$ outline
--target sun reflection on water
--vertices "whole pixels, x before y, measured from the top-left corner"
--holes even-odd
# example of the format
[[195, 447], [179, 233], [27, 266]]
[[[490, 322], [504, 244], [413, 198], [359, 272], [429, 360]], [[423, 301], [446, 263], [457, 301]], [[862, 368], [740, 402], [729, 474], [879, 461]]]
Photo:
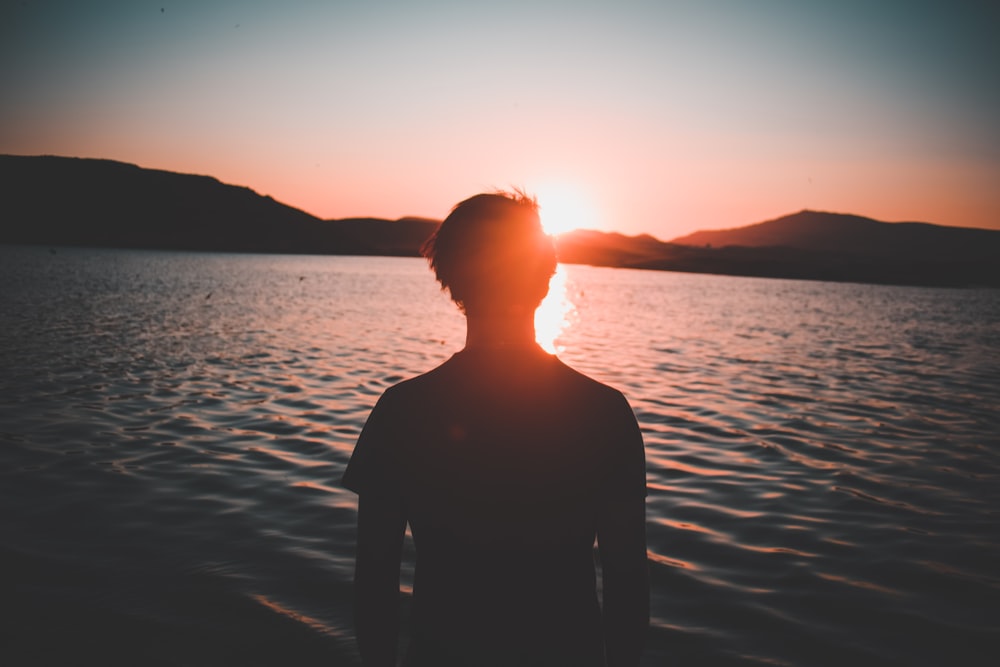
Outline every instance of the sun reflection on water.
[[535, 320], [536, 341], [543, 349], [552, 354], [556, 354], [561, 351], [561, 347], [557, 345], [557, 341], [570, 324], [575, 308], [567, 293], [567, 273], [565, 265], [559, 264], [556, 271], [551, 280], [548, 295], [536, 311]]

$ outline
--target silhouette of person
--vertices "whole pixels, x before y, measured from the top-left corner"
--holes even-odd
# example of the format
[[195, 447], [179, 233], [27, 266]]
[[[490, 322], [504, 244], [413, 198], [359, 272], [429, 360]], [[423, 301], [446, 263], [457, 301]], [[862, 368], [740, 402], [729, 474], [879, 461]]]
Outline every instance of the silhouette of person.
[[[365, 667], [395, 666], [397, 658], [400, 566], [405, 527], [409, 522], [416, 553], [409, 640], [403, 664], [407, 666], [637, 666], [650, 614], [645, 525], [645, 464], [642, 438], [632, 410], [621, 393], [566, 366], [535, 343], [533, 317], [557, 265], [552, 240], [542, 232], [536, 202], [519, 192], [475, 195], [456, 206], [423, 248], [442, 286], [467, 316], [467, 345], [438, 368], [387, 389], [371, 412], [343, 477], [343, 485], [359, 495], [355, 581], [355, 623], [360, 652]], [[596, 537], [602, 573], [602, 603], [597, 598], [594, 552]]]

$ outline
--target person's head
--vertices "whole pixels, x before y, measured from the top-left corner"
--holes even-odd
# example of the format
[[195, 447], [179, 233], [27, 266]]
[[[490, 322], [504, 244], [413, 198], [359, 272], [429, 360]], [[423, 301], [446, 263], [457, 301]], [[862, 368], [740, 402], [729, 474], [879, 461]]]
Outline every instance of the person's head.
[[425, 243], [422, 250], [443, 289], [447, 290], [460, 309], [467, 313], [493, 312], [525, 308], [534, 311], [548, 292], [549, 281], [556, 269], [556, 256], [552, 240], [542, 229], [536, 200], [519, 191], [499, 192], [476, 195], [457, 204], [431, 237]]

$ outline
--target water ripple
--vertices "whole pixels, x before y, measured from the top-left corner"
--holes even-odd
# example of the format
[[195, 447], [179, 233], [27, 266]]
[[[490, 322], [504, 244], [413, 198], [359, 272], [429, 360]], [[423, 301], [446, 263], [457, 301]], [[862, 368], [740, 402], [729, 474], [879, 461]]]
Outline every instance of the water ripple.
[[[5, 590], [25, 620], [18, 627], [28, 642], [44, 613], [57, 614], [55, 628], [81, 624], [92, 636], [119, 642], [123, 628], [134, 661], [182, 664], [186, 645], [241, 645], [243, 664], [266, 664], [279, 648], [288, 663], [356, 664], [350, 621], [356, 499], [337, 484], [368, 412], [386, 387], [440, 363], [462, 344], [462, 321], [415, 259], [279, 257], [0, 248], [0, 526]], [[564, 361], [627, 392], [647, 442], [649, 563], [653, 582], [653, 622], [645, 664], [778, 665], [988, 665], [1000, 644], [1000, 339], [1000, 294], [996, 291], [878, 287], [566, 267], [565, 295], [574, 313], [556, 341]]]

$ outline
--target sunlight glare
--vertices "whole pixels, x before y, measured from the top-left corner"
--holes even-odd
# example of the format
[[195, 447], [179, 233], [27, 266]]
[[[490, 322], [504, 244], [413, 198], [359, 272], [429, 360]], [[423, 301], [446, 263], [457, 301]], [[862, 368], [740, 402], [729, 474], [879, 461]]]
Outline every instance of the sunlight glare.
[[557, 354], [562, 348], [557, 345], [557, 341], [570, 324], [575, 308], [567, 293], [567, 278], [565, 265], [560, 264], [550, 282], [550, 288], [548, 294], [535, 313], [535, 321], [536, 341], [543, 349], [551, 354]]
[[539, 188], [537, 195], [540, 209], [541, 222], [547, 234], [556, 235], [579, 229], [594, 228], [597, 223], [597, 215], [596, 210], [584, 192], [578, 188], [566, 184]]

